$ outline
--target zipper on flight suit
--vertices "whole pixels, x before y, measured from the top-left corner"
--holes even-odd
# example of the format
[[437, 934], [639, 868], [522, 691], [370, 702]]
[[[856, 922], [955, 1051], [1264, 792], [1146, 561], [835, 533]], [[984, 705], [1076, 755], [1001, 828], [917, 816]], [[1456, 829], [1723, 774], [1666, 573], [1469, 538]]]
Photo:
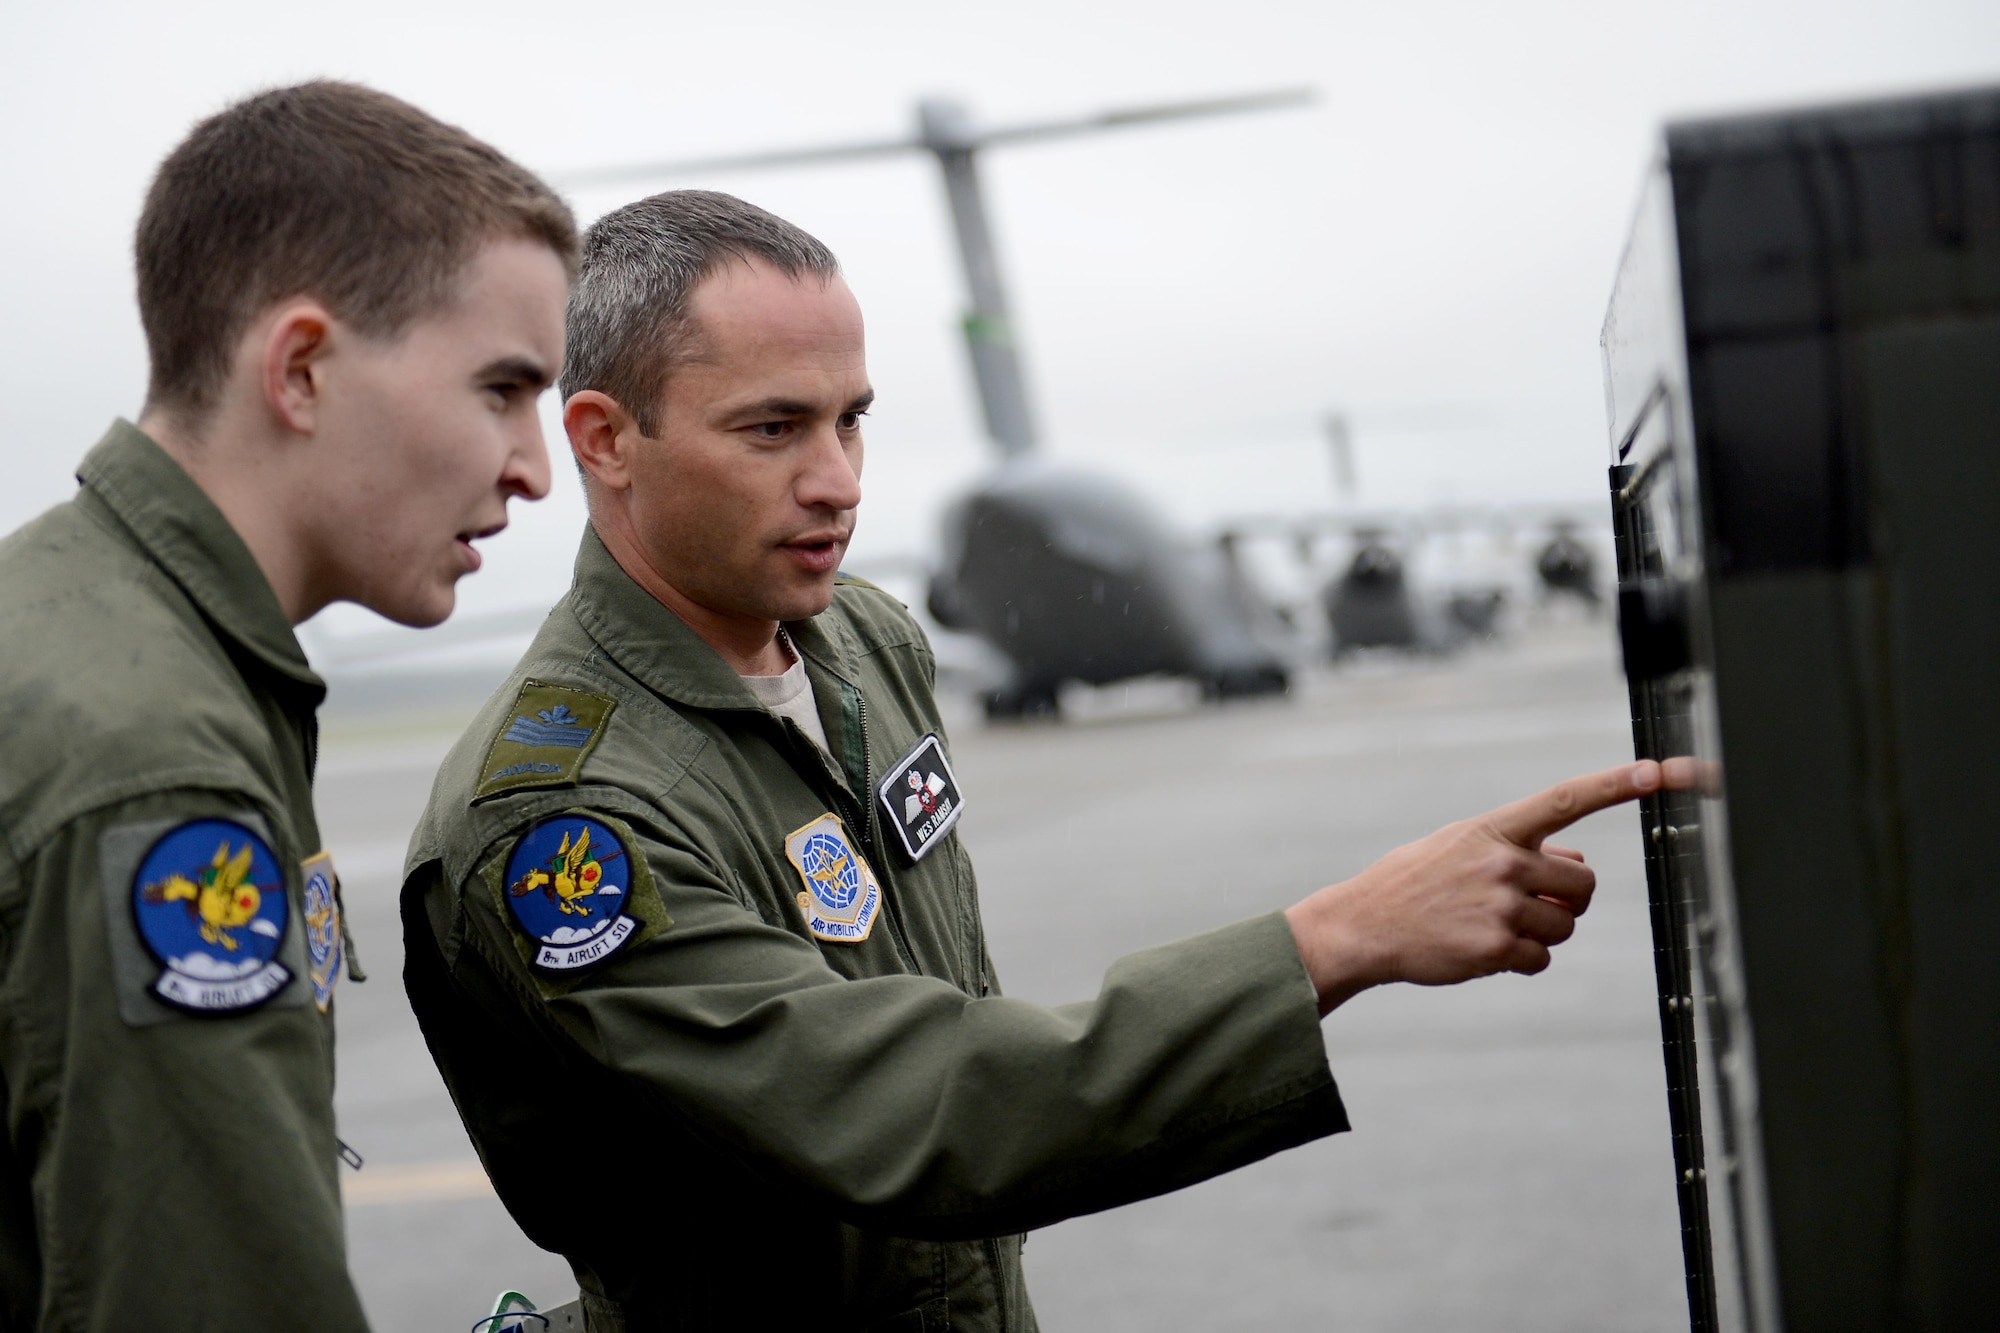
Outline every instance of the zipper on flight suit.
[[[853, 829], [872, 865], [877, 860], [875, 840], [867, 819], [867, 809], [855, 807], [853, 797], [842, 780], [834, 784], [835, 802], [844, 821]], [[807, 748], [818, 749], [811, 740], [800, 732], [799, 738]], [[792, 722], [791, 727], [796, 728], [796, 724]]]
[[[857, 689], [854, 693], [854, 723], [862, 735], [862, 841], [868, 845], [868, 853], [885, 876], [889, 869], [876, 849], [882, 846], [874, 796], [874, 757], [868, 753], [868, 698]], [[902, 928], [902, 906], [885, 882], [882, 886], [882, 913], [904, 961], [919, 978], [926, 974]]]
[[[858, 818], [852, 795], [847, 786], [847, 777], [835, 769], [831, 758], [796, 721], [771, 714], [797, 754], [809, 754], [822, 772], [830, 779], [835, 805], [843, 821], [861, 842], [864, 853], [872, 859], [875, 854], [875, 841], [864, 811]], [[864, 777], [867, 771], [864, 745]]]
[[871, 855], [875, 855], [878, 841], [875, 817], [875, 801], [873, 797], [873, 771], [866, 724], [866, 698], [857, 688], [856, 695], [857, 727], [860, 732], [862, 755], [862, 789], [860, 796], [864, 806], [864, 822], [863, 835]]
[[[863, 793], [859, 807], [849, 787], [847, 775], [835, 771], [832, 760], [794, 720], [774, 716], [796, 750], [811, 753], [823, 772], [830, 778], [836, 810], [859, 840], [872, 868], [881, 864], [872, 796], [872, 763], [867, 741], [865, 697], [856, 689], [854, 694], [862, 755]], [[883, 913], [896, 951], [913, 974], [926, 975], [907, 939], [894, 899], [883, 882]]]

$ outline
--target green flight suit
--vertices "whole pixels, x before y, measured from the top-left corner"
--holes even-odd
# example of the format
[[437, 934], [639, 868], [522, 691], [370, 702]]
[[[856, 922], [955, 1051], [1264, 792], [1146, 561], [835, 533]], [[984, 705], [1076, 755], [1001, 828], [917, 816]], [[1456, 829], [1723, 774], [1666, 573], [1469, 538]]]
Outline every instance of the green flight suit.
[[[1022, 1231], [1181, 1187], [1347, 1126], [1319, 1035], [1314, 994], [1285, 921], [1275, 914], [1121, 960], [1094, 1001], [1052, 1009], [1000, 997], [986, 953], [972, 866], [954, 831], [914, 861], [885, 829], [874, 786], [940, 722], [933, 696], [934, 661], [920, 629], [893, 597], [843, 576], [828, 612], [788, 627], [812, 681], [832, 760], [793, 721], [765, 711], [722, 658], [624, 573], [592, 532], [585, 534], [572, 591], [554, 610], [522, 663], [446, 760], [411, 849], [403, 900], [407, 987], [433, 1053], [500, 1195], [530, 1237], [573, 1263], [590, 1329], [1033, 1330], [1019, 1257]], [[860, 941], [816, 939], [803, 910], [806, 868], [786, 851], [808, 825], [833, 825], [881, 889], [873, 924]], [[629, 934], [605, 958], [565, 972], [535, 965], [547, 936], [530, 937], [511, 903], [556, 903], [623, 877]], [[587, 816], [602, 865], [562, 864]], [[557, 857], [532, 839], [562, 826]]]
[[[316, 995], [300, 863], [321, 851], [311, 798], [317, 705], [324, 695], [266, 578], [224, 516], [163, 449], [122, 421], [83, 460], [78, 494], [2, 540], [0, 544], [0, 1038], [0, 1330], [365, 1329], [365, 1319], [346, 1269], [332, 1106], [334, 1030]], [[256, 970], [248, 981], [213, 983], [149, 953], [139, 919], [201, 926], [195, 898], [169, 902], [140, 874], [189, 838], [220, 828], [230, 849], [258, 845], [245, 882], [264, 881], [252, 916], [208, 930]], [[161, 995], [206, 996], [216, 1011], [191, 1013]], [[320, 917], [314, 950], [339, 926]]]

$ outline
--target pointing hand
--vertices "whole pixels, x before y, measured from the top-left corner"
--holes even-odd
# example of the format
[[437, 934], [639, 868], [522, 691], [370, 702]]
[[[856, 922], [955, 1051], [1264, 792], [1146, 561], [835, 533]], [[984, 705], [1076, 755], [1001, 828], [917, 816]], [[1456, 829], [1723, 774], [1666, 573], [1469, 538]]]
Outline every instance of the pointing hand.
[[1544, 844], [1547, 837], [1588, 814], [1661, 790], [1690, 788], [1700, 776], [1696, 760], [1672, 759], [1663, 764], [1648, 760], [1578, 777], [1398, 848], [1350, 879], [1323, 888], [1286, 911], [1303, 960], [1318, 993], [1322, 1015], [1363, 989], [1395, 980], [1443, 986], [1503, 971], [1533, 974], [1549, 966], [1550, 948], [1570, 937], [1595, 888], [1595, 876], [1578, 851]]

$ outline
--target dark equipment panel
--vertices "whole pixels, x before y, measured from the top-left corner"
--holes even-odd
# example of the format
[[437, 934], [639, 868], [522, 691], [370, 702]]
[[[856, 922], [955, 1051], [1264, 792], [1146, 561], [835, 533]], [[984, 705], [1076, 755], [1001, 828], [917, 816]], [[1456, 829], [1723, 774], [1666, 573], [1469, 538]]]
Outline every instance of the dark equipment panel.
[[1717, 791], [1649, 800], [1643, 818], [1692, 1328], [1941, 1330], [2000, 1326], [2000, 867], [1989, 821], [2000, 807], [2000, 89], [1671, 126], [1628, 245], [1604, 331], [1621, 625], [1639, 755], [1696, 754], [1721, 766]]

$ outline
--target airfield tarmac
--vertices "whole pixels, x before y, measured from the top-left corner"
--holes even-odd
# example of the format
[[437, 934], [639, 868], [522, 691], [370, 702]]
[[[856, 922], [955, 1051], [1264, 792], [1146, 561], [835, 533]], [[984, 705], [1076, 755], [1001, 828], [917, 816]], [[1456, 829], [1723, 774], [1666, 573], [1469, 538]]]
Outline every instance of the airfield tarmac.
[[[1636, 812], [1630, 807], [1587, 819], [1562, 839], [1587, 852], [1601, 883], [1595, 905], [1547, 973], [1435, 990], [1397, 986], [1363, 994], [1326, 1020], [1323, 1031], [1354, 1130], [1170, 1196], [1033, 1233], [1025, 1257], [1040, 1322], [1050, 1333], [1315, 1327], [1354, 1331], [1663, 1330], [1687, 1327]], [[1177, 686], [1155, 682], [1076, 695], [1066, 724], [987, 728], [963, 700], [953, 703], [953, 758], [969, 802], [959, 831], [978, 864], [992, 951], [1009, 993], [1051, 1003], [1087, 998], [1118, 955], [1286, 904], [1398, 844], [1567, 776], [1630, 758], [1625, 695], [1608, 626], [1573, 622], [1532, 627], [1505, 643], [1430, 662], [1374, 661], [1307, 674], [1290, 699], [1200, 708]], [[374, 1326], [385, 1333], [466, 1329], [509, 1286], [549, 1306], [574, 1296], [568, 1265], [523, 1238], [483, 1178], [402, 995], [395, 899], [402, 852], [438, 759], [476, 699], [418, 716], [367, 716], [342, 708], [336, 682], [317, 790], [323, 831], [338, 860], [368, 984], [343, 984], [338, 996], [339, 1131], [368, 1164], [345, 1179], [350, 1260]]]

